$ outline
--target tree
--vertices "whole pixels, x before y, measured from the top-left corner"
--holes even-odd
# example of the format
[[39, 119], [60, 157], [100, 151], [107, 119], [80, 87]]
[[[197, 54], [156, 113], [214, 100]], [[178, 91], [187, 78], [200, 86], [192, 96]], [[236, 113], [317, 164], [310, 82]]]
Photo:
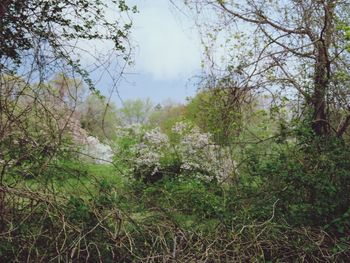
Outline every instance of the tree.
[[[90, 89], [96, 90], [89, 74], [94, 70], [83, 65], [88, 65], [87, 61], [81, 62], [80, 57], [88, 54], [94, 56], [93, 66], [101, 71], [101, 67], [108, 71], [106, 64], [114, 64], [113, 69], [118, 78], [122, 74], [123, 66], [117, 70], [114, 66], [123, 59], [125, 64], [129, 61], [130, 48], [127, 37], [131, 26], [131, 20], [123, 17], [123, 13], [136, 12], [136, 8], [129, 8], [123, 0], [102, 1], [98, 0], [54, 0], [5, 0], [0, 3], [0, 110], [0, 122], [2, 128], [0, 134], [0, 143], [5, 139], [5, 135], [12, 132], [24, 137], [29, 136], [26, 129], [31, 127], [22, 127], [20, 123], [25, 123], [25, 118], [29, 116], [30, 108], [41, 108], [36, 113], [37, 120], [45, 120], [50, 118], [62, 126], [62, 122], [67, 123], [77, 106], [82, 87], [87, 85]], [[81, 42], [96, 41], [113, 42], [114, 47], [112, 51], [116, 56], [109, 52], [106, 59], [115, 61], [101, 61], [99, 55], [82, 48]], [[21, 79], [21, 85], [16, 84], [10, 87], [6, 76], [13, 76], [13, 79]], [[114, 9], [114, 16], [106, 13]], [[55, 138], [55, 144], [58, 148], [60, 144]], [[111, 78], [117, 77], [109, 71]], [[67, 111], [61, 111], [64, 104]], [[7, 127], [17, 127], [16, 131]], [[56, 133], [52, 137], [60, 138]]]
[[[206, 37], [224, 42], [226, 46], [230, 47], [229, 43], [231, 39], [234, 41], [225, 71], [222, 77], [233, 80], [237, 88], [258, 91], [278, 92], [295, 100], [302, 101], [306, 109], [297, 111], [304, 118], [309, 118], [310, 126], [317, 136], [328, 136], [334, 134], [341, 138], [350, 124], [350, 100], [349, 85], [350, 55], [345, 51], [347, 46], [342, 25], [349, 23], [349, 1], [324, 0], [318, 1], [281, 1], [277, 0], [265, 1], [195, 0], [185, 1], [200, 14], [217, 15], [214, 28], [210, 27]], [[223, 28], [228, 29], [229, 33], [223, 37], [217, 36], [216, 32], [222, 32]], [[205, 25], [211, 23], [206, 21]], [[336, 116], [341, 115], [340, 119]]]
[[91, 135], [97, 137], [100, 141], [104, 141], [106, 139], [114, 139], [117, 130], [116, 127], [120, 122], [117, 116], [117, 111], [116, 107], [113, 103], [107, 104], [106, 100], [102, 97], [95, 94], [91, 94], [82, 105], [80, 110], [80, 120], [82, 127], [88, 131]]
[[119, 117], [120, 117], [123, 124], [126, 125], [141, 124], [145, 124], [148, 120], [150, 116], [154, 109], [154, 105], [153, 104], [149, 98], [148, 98], [144, 100], [140, 99], [132, 100], [128, 100], [124, 101], [123, 106], [119, 111]]
[[27, 1], [19, 0], [4, 0], [0, 5], [0, 42], [1, 40], [0, 55], [1, 59], [7, 58], [18, 63], [22, 62], [26, 51], [36, 50], [42, 45], [41, 51], [45, 51], [46, 55], [51, 51], [56, 57], [73, 62], [69, 55], [69, 48], [75, 45], [69, 42], [79, 39], [84, 39], [89, 40], [96, 39], [113, 40], [117, 50], [125, 50], [125, 45], [124, 41], [130, 28], [130, 23], [123, 24], [115, 19], [110, 19], [106, 14], [106, 9], [115, 7], [121, 12], [130, 11], [124, 0], [112, 0], [109, 4], [96, 0], [76, 0], [72, 1], [62, 0], [53, 1], [49, 0], [31, 0]]
[[244, 99], [247, 95], [242, 94], [240, 90], [231, 88], [225, 88], [217, 87], [204, 90], [200, 92], [192, 99], [188, 103], [186, 111], [186, 117], [197, 125], [204, 131], [213, 134], [215, 142], [222, 145], [228, 144], [234, 140], [239, 136], [242, 124], [242, 119], [243, 115], [242, 108], [248, 109], [247, 105], [245, 105]]
[[[127, 37], [131, 26], [131, 20], [124, 14], [137, 9], [128, 7], [124, 0], [112, 0], [108, 1], [94, 0], [1, 0], [0, 5], [0, 182], [0, 187], [7, 186], [7, 176], [17, 177], [23, 175], [39, 176], [44, 174], [56, 158], [65, 157], [66, 148], [64, 134], [72, 116], [78, 93], [70, 93], [73, 89], [77, 91], [84, 84], [94, 91], [94, 84], [90, 77], [90, 73], [95, 69], [108, 71], [107, 65], [112, 65], [114, 74], [109, 71], [109, 75], [113, 80], [121, 74], [130, 57], [130, 48]], [[81, 44], [92, 41], [113, 42], [113, 48], [107, 51], [108, 55], [101, 61], [99, 54], [83, 48]], [[0, 190], [0, 229], [9, 222], [3, 220], [6, 198], [5, 187]], [[88, 55], [93, 58], [92, 67], [87, 67], [88, 61], [84, 58]], [[57, 73], [63, 73], [62, 77], [48, 83]], [[114, 16], [106, 13], [114, 10]], [[83, 54], [84, 61], [79, 61]], [[65, 103], [56, 104], [57, 100]], [[14, 182], [11, 187], [16, 187]], [[68, 107], [63, 106], [68, 103]], [[79, 79], [83, 81], [74, 81]]]
[[161, 104], [158, 104], [155, 108], [155, 109], [152, 113], [149, 118], [149, 122], [152, 127], [160, 127], [162, 131], [169, 132], [170, 132], [175, 123], [180, 121], [184, 118], [186, 110], [186, 105], [176, 103], [169, 100]]

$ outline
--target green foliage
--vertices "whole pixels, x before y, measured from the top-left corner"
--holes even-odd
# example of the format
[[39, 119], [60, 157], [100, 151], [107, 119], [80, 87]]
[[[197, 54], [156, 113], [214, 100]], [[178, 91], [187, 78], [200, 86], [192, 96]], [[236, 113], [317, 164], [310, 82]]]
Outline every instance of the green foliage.
[[350, 52], [350, 26], [346, 25], [342, 23], [338, 26], [338, 29], [342, 30], [344, 33], [344, 38], [348, 43], [346, 47], [347, 51]]
[[79, 110], [80, 116], [80, 120], [82, 128], [89, 132], [89, 134], [93, 136], [98, 138], [101, 142], [108, 140], [115, 140], [117, 135], [117, 125], [121, 122], [117, 115], [117, 109], [114, 103], [107, 103], [106, 99], [102, 97], [95, 94], [91, 94], [81, 105]]
[[239, 133], [239, 127], [240, 129], [242, 115], [237, 104], [231, 101], [230, 93], [229, 89], [218, 89], [202, 91], [195, 96], [192, 100], [190, 100], [186, 108], [186, 119], [190, 120], [197, 125], [204, 131], [213, 134], [214, 141], [220, 144], [226, 144], [231, 142]]
[[[51, 48], [56, 49], [58, 53], [62, 52], [67, 41], [79, 39], [110, 39], [114, 41], [116, 49], [121, 50], [125, 49], [123, 42], [130, 27], [127, 23], [124, 27], [119, 21], [110, 20], [106, 14], [106, 3], [97, 0], [91, 1], [83, 0], [71, 2], [66, 0], [52, 1], [41, 0], [39, 1], [32, 1], [4, 0], [0, 9], [0, 37], [2, 44], [0, 48], [0, 53], [5, 56], [20, 63], [22, 52], [36, 48], [34, 39], [45, 42]], [[111, 1], [116, 5], [116, 9], [122, 12], [129, 11], [129, 8], [124, 1]], [[63, 52], [61, 58], [66, 57]], [[101, 25], [105, 30], [100, 30]]]
[[[146, 188], [142, 197], [145, 203], [159, 206], [166, 210], [172, 210], [176, 219], [177, 215], [185, 221], [178, 221], [179, 224], [184, 224], [185, 227], [188, 223], [187, 220], [190, 219], [193, 223], [194, 226], [204, 220], [214, 219], [218, 220], [222, 219], [225, 209], [225, 202], [223, 202], [222, 190], [217, 184], [209, 184], [197, 179], [190, 178], [172, 179], [167, 178], [160, 183], [150, 186]], [[232, 216], [233, 212], [231, 210], [230, 215]]]
[[142, 135], [138, 134], [138, 133], [135, 129], [131, 128], [120, 128], [116, 131], [118, 135], [114, 142], [114, 147], [113, 145], [114, 150], [116, 153], [114, 157], [114, 162], [116, 166], [123, 170], [128, 171], [133, 168], [132, 167], [132, 160], [134, 156], [133, 148], [134, 148], [136, 144], [140, 142], [141, 138]]
[[[82, 262], [198, 262], [288, 262], [301, 259], [306, 262], [347, 262], [350, 256], [350, 161], [349, 137], [317, 136], [310, 125], [313, 119], [310, 108], [301, 113], [303, 118], [292, 118], [292, 113], [300, 113], [300, 108], [294, 107], [293, 101], [283, 96], [273, 97], [274, 105], [268, 109], [265, 102], [273, 98], [259, 97], [251, 101], [251, 94], [243, 88], [237, 88], [231, 76], [242, 78], [250, 69], [246, 68], [253, 56], [248, 50], [246, 60], [228, 66], [229, 74], [208, 90], [200, 92], [184, 106], [171, 103], [155, 107], [150, 100], [127, 100], [119, 110], [98, 93], [91, 95], [78, 108], [80, 112], [73, 112], [83, 96], [83, 82], [69, 74], [59, 74], [48, 83], [32, 84], [16, 76], [1, 74], [0, 101], [0, 261], [33, 262], [65, 261]], [[99, 0], [60, 1], [5, 1], [0, 6], [0, 40], [4, 41], [0, 48], [1, 58], [20, 64], [24, 55], [45, 47], [45, 53], [34, 53], [50, 56], [59, 64], [63, 62], [89, 84], [87, 72], [82, 70], [80, 62], [68, 56], [63, 44], [73, 40], [114, 40], [116, 50], [126, 52], [124, 44], [131, 25], [109, 20], [106, 14], [107, 3]], [[82, 127], [102, 141], [108, 139], [114, 143], [115, 156], [113, 165], [98, 165], [75, 161], [77, 155], [71, 152], [72, 135], [62, 127], [68, 125], [67, 116], [78, 114]], [[286, 90], [291, 81], [280, 80], [284, 61], [282, 55], [273, 59], [274, 63], [260, 63], [263, 77], [252, 75], [246, 85], [282, 85]], [[339, 122], [347, 112], [337, 107], [340, 100], [333, 105], [329, 126]], [[347, 69], [339, 69], [331, 78], [343, 85], [349, 81]], [[136, 8], [130, 8], [124, 0], [111, 0], [120, 12], [137, 12]], [[275, 25], [259, 13], [257, 23], [261, 29]], [[277, 43], [268, 41], [260, 56], [270, 55]], [[350, 39], [348, 25], [341, 28], [346, 42]], [[307, 78], [300, 90], [308, 91]], [[208, 37], [215, 38], [215, 32], [209, 32]], [[227, 5], [226, 1], [218, 1], [218, 5]], [[242, 36], [238, 35], [233, 38], [239, 42]], [[254, 48], [258, 49], [260, 44], [256, 42]], [[304, 83], [302, 73], [300, 83]]]
[[149, 125], [154, 128], [156, 127], [160, 127], [160, 129], [168, 135], [170, 136], [171, 134], [171, 129], [175, 124], [177, 122], [181, 121], [185, 119], [185, 114], [187, 110], [187, 105], [178, 104], [172, 103], [173, 102], [168, 102], [164, 105], [157, 105], [155, 109], [150, 116], [149, 121]]
[[[264, 196], [263, 200], [267, 200], [273, 198], [280, 201], [278, 205], [278, 209], [280, 216], [290, 224], [315, 225], [325, 225], [331, 222], [345, 213], [349, 207], [350, 203], [346, 193], [350, 190], [350, 178], [348, 157], [350, 153], [350, 148], [337, 138], [324, 140], [309, 139], [308, 144], [297, 144], [285, 142], [284, 144], [276, 143], [271, 151], [271, 146], [266, 150], [257, 150], [251, 149], [246, 153], [249, 159], [247, 166], [248, 173], [251, 178], [248, 184], [255, 185], [257, 195]], [[257, 202], [254, 209], [260, 210], [262, 203]]]
[[154, 105], [150, 99], [141, 100], [143, 99], [137, 99], [135, 100], [127, 100], [123, 102], [123, 107], [118, 110], [118, 115], [120, 118], [123, 125], [125, 126], [137, 124], [141, 125], [146, 123], [148, 120], [154, 109]]
[[90, 209], [88, 204], [87, 203], [87, 202], [82, 199], [74, 197], [71, 197], [68, 203], [68, 210], [67, 212], [68, 218], [72, 223], [79, 224], [86, 224], [90, 222], [88, 221], [91, 221], [92, 214], [90, 213]]

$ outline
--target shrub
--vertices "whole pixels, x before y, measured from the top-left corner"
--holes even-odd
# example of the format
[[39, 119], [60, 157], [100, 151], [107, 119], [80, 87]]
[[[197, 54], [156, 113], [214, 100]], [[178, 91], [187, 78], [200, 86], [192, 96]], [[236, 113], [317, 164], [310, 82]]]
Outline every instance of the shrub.
[[119, 142], [128, 141], [128, 151], [123, 151], [124, 147], [119, 143], [116, 148], [118, 152], [115, 158], [116, 162], [123, 162], [122, 158], [124, 158], [123, 153], [126, 152], [127, 160], [128, 165], [134, 168], [131, 172], [135, 178], [141, 178], [147, 182], [154, 182], [166, 177], [189, 176], [196, 177], [202, 180], [209, 181], [215, 180], [222, 182], [234, 174], [235, 170], [235, 164], [230, 155], [229, 151], [213, 143], [209, 133], [202, 133], [199, 128], [183, 122], [177, 122], [174, 126], [170, 135], [161, 132], [159, 128], [134, 132], [132, 137], [130, 132], [123, 135]]
[[350, 165], [348, 158], [350, 152], [350, 148], [340, 140], [336, 138], [332, 139], [328, 138], [318, 140], [314, 139], [306, 143], [297, 144], [285, 142], [283, 144], [279, 143], [275, 143], [273, 147], [257, 150], [251, 149], [246, 152], [249, 160], [246, 165], [246, 170], [249, 175], [250, 181], [246, 181], [260, 198], [256, 200], [254, 206], [256, 210], [263, 211], [264, 204], [270, 204], [271, 200], [279, 200], [278, 209], [280, 215], [290, 224], [315, 225], [324, 225], [330, 223], [335, 219], [344, 215], [350, 206], [350, 199], [348, 194], [350, 190]]

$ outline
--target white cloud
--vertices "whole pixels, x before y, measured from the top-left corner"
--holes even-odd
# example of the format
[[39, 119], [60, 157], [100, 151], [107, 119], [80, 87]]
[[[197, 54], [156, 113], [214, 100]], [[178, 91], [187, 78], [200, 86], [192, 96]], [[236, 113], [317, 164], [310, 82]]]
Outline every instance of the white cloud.
[[148, 1], [145, 5], [140, 7], [140, 13], [135, 17], [134, 24], [133, 38], [138, 44], [138, 51], [135, 59], [136, 63], [136, 70], [152, 75], [156, 79], [161, 80], [174, 79], [180, 77], [188, 77], [200, 68], [200, 46], [195, 28], [190, 32], [191, 23], [185, 21], [182, 25], [176, 19], [169, 9], [167, 1], [163, 0], [161, 1]]
[[[168, 0], [128, 0], [129, 7], [136, 3], [139, 13], [130, 16], [133, 22], [131, 41], [132, 46], [139, 46], [134, 50], [135, 55], [133, 58], [135, 64], [126, 70], [125, 78], [118, 84], [118, 94], [112, 98], [119, 104], [119, 95], [124, 99], [131, 99], [137, 97], [145, 98], [150, 97], [155, 101], [160, 102], [170, 97], [177, 101], [184, 102], [187, 96], [192, 96], [196, 90], [196, 86], [189, 85], [188, 80], [200, 71], [201, 53], [201, 47], [197, 30], [192, 19], [186, 17], [172, 7]], [[101, 56], [100, 62], [110, 61], [102, 65], [110, 67], [109, 73], [117, 75], [120, 71], [119, 61], [116, 56], [109, 55], [110, 50], [113, 49], [113, 42], [100, 40], [87, 41], [79, 40], [78, 47], [86, 51], [77, 52], [84, 66], [91, 70], [100, 65], [96, 60], [96, 55]], [[103, 67], [92, 73], [92, 78], [97, 82], [97, 87], [101, 89], [103, 94], [109, 94], [112, 89], [112, 80]], [[113, 13], [113, 9], [109, 9], [108, 17], [112, 18], [118, 15]]]

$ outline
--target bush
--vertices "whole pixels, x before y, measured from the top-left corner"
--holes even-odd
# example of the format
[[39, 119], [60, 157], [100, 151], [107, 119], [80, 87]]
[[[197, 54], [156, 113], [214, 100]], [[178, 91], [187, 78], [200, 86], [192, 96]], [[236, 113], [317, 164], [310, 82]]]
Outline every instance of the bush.
[[280, 216], [290, 224], [315, 225], [325, 225], [331, 222], [335, 219], [344, 215], [350, 206], [350, 199], [348, 194], [350, 190], [350, 165], [348, 158], [350, 151], [350, 147], [337, 138], [329, 139], [314, 140], [305, 144], [283, 143], [275, 143], [273, 147], [265, 148], [269, 150], [261, 151], [256, 151], [252, 149], [245, 153], [250, 157], [246, 169], [251, 179], [250, 185], [261, 198], [255, 204], [255, 209], [260, 210], [264, 207], [263, 203], [270, 204], [272, 200], [279, 200], [278, 209]]
[[128, 141], [128, 150], [126, 153], [127, 159], [127, 165], [123, 162], [124, 154], [124, 148], [121, 144], [117, 145], [117, 153], [115, 159], [117, 163], [121, 163], [125, 166], [134, 167], [130, 171], [135, 179], [142, 179], [146, 182], [154, 182], [166, 177], [191, 176], [207, 181], [223, 181], [232, 176], [235, 172], [235, 163], [232, 159], [229, 151], [214, 144], [211, 140], [211, 135], [207, 133], [203, 133], [196, 127], [183, 122], [180, 122], [175, 124], [170, 135], [164, 134], [158, 128], [150, 130], [146, 130], [135, 132], [132, 137], [130, 132], [118, 141], [121, 142]]

